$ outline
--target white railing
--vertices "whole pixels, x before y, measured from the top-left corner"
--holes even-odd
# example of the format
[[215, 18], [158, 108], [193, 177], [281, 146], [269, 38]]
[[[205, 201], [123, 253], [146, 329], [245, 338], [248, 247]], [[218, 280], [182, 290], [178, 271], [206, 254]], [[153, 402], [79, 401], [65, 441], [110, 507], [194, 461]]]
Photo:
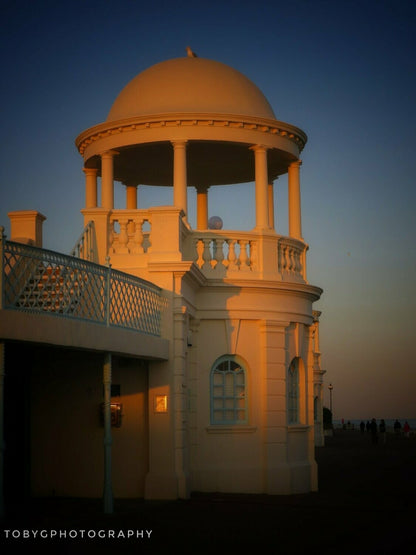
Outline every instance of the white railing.
[[284, 280], [285, 276], [288, 280], [302, 278], [302, 280], [306, 281], [306, 253], [308, 248], [306, 244], [296, 239], [290, 237], [278, 236], [278, 270]]
[[70, 253], [70, 255], [79, 258], [93, 262], [97, 262], [97, 250], [94, 221], [89, 221], [83, 230], [81, 234]]
[[[226, 277], [238, 273], [241, 277], [246, 276], [255, 278], [257, 273], [266, 271], [270, 275], [275, 273], [279, 280], [306, 282], [306, 257], [307, 245], [296, 239], [277, 235], [273, 239], [268, 238], [268, 244], [266, 248], [261, 234], [251, 232], [233, 231], [222, 231], [193, 231], [190, 240], [191, 250], [186, 253], [204, 273], [208, 277]], [[269, 258], [276, 261], [274, 266], [270, 267]], [[259, 255], [262, 248], [262, 256]]]
[[1, 232], [0, 245], [0, 281], [1, 285], [0, 308], [36, 313], [48, 313], [56, 316], [86, 320], [112, 326], [127, 328], [151, 335], [160, 336], [160, 328], [162, 304], [161, 289], [149, 282], [114, 269], [60, 253], [5, 240]]
[[147, 253], [151, 246], [151, 216], [150, 211], [139, 209], [133, 210], [113, 210], [110, 216], [109, 243], [109, 254], [140, 254]]
[[173, 256], [172, 260], [185, 260], [194, 262], [207, 278], [220, 279], [232, 276], [247, 279], [274, 279], [291, 282], [306, 283], [306, 254], [308, 247], [303, 241], [290, 237], [278, 235], [273, 232], [221, 230], [193, 230], [183, 224], [178, 227], [176, 216], [158, 211], [141, 209], [129, 210], [120, 209], [111, 211], [107, 230], [108, 244], [101, 254], [101, 261], [107, 256], [114, 257], [120, 268], [126, 263], [125, 255], [141, 255], [134, 258], [134, 264], [138, 267], [145, 268], [149, 261], [148, 253], [155, 260], [169, 252], [169, 256]]
[[206, 231], [200, 232], [194, 231], [192, 239], [192, 252], [191, 257], [199, 268], [204, 271], [210, 273], [215, 272], [219, 273], [225, 270], [232, 272], [236, 271], [241, 272], [252, 272], [258, 270], [258, 260], [257, 253], [258, 239], [253, 234], [241, 232], [218, 231], [212, 232]]

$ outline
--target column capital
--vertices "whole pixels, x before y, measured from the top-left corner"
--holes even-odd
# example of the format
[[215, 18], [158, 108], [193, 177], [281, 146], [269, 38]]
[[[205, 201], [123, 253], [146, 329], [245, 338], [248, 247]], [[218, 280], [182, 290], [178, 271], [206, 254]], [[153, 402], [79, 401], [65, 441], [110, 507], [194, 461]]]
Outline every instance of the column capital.
[[289, 168], [292, 167], [300, 167], [302, 164], [302, 160], [298, 159], [299, 160], [293, 161], [294, 162], [290, 163]]
[[98, 173], [98, 169], [94, 168], [90, 168], [84, 167], [82, 170], [85, 174], [86, 175], [96, 176]]
[[173, 146], [176, 147], [185, 147], [188, 142], [188, 140], [184, 139], [174, 139], [170, 141]]
[[250, 146], [249, 149], [255, 151], [265, 151], [269, 150], [269, 147], [265, 146], [267, 145], [260, 144], [257, 144]]
[[119, 154], [119, 152], [115, 150], [109, 150], [104, 152], [103, 152], [100, 154], [101, 158], [113, 158], [114, 156]]

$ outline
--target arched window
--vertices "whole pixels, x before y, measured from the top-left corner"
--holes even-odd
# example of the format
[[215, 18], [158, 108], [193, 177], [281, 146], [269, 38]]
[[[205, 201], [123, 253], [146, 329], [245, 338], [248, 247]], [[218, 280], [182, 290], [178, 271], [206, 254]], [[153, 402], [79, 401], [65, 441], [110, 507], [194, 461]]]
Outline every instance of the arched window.
[[288, 424], [294, 424], [299, 422], [299, 364], [298, 359], [293, 359], [290, 365], [288, 370], [287, 381], [287, 391], [288, 413]]
[[211, 389], [211, 424], [242, 424], [247, 423], [246, 373], [244, 368], [238, 358], [230, 355], [219, 358], [215, 363], [211, 371], [210, 381]]

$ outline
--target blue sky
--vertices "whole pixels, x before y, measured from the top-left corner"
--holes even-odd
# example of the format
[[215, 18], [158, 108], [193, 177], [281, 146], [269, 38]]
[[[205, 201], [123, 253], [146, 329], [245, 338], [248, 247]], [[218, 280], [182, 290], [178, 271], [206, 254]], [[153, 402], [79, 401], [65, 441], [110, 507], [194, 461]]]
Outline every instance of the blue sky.
[[[0, 224], [9, 230], [8, 211], [35, 208], [48, 217], [44, 225], [44, 247], [68, 253], [81, 232], [85, 185], [81, 158], [73, 144], [78, 133], [105, 120], [117, 93], [138, 73], [158, 62], [186, 55], [187, 44], [200, 56], [222, 62], [244, 73], [265, 93], [278, 119], [300, 127], [308, 136], [301, 169], [303, 236], [310, 247], [308, 255], [308, 281], [325, 289], [316, 309], [322, 310], [321, 336], [322, 366], [327, 370], [326, 385], [333, 382], [333, 407], [337, 418], [415, 418], [416, 368], [414, 353], [415, 333], [416, 233], [416, 157], [413, 152], [416, 126], [415, 1], [354, 0], [230, 1], [190, 2], [186, 1], [145, 3], [136, 0], [0, 1], [0, 51], [3, 76], [0, 83], [2, 146], [0, 152]], [[210, 197], [210, 215], [220, 215], [230, 229], [249, 229], [255, 225], [250, 184], [215, 192]], [[287, 199], [285, 178], [276, 181], [277, 231], [287, 234]], [[143, 192], [142, 203], [159, 204], [153, 192]]]

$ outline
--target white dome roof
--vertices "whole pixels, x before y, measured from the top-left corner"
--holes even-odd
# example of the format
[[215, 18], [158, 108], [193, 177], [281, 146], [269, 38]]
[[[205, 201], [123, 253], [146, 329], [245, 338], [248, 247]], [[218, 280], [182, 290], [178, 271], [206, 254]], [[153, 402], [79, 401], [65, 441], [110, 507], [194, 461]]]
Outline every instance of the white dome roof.
[[117, 97], [107, 117], [107, 122], [148, 115], [175, 113], [235, 114], [260, 118], [275, 119], [273, 109], [259, 88], [240, 72], [220, 62], [196, 57], [184, 57], [161, 62], [140, 73], [127, 84]]

